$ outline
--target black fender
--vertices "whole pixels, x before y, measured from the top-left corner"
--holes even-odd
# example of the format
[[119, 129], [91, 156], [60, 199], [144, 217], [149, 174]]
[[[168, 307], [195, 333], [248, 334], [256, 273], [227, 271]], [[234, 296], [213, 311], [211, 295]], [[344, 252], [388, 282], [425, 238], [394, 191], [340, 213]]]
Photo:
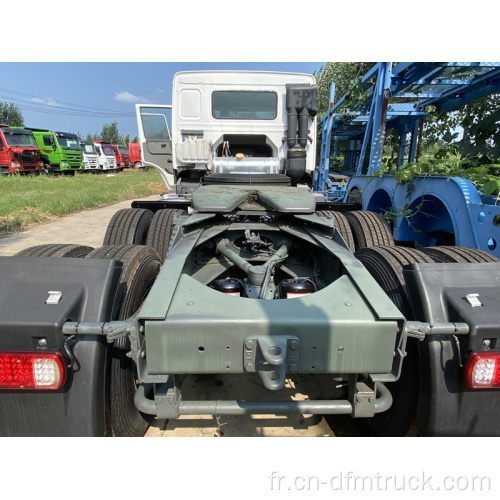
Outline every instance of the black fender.
[[[465, 383], [465, 371], [468, 360], [473, 353], [485, 351], [484, 340], [489, 339], [489, 349], [497, 352], [500, 348], [500, 309], [497, 304], [500, 293], [500, 262], [487, 263], [411, 264], [404, 272], [415, 320], [431, 323], [450, 322], [463, 322], [469, 324], [470, 332], [468, 336], [432, 335], [419, 342], [420, 370], [420, 384], [417, 426], [419, 433], [424, 436], [500, 436], [500, 389], [471, 389]], [[474, 307], [467, 299], [467, 295], [477, 293], [482, 306]]]
[[[122, 269], [122, 263], [112, 260], [42, 257], [0, 257], [0, 351], [53, 351], [61, 353], [67, 367], [66, 381], [60, 389], [55, 391], [27, 390], [0, 390], [0, 436], [104, 436], [106, 432], [106, 361], [108, 346], [104, 336], [77, 336], [69, 341], [62, 333], [62, 325], [67, 321], [92, 321], [103, 322], [111, 320], [116, 293]], [[50, 291], [61, 291], [62, 297], [57, 305], [46, 304]], [[44, 339], [43, 346], [39, 343], [40, 339]]]

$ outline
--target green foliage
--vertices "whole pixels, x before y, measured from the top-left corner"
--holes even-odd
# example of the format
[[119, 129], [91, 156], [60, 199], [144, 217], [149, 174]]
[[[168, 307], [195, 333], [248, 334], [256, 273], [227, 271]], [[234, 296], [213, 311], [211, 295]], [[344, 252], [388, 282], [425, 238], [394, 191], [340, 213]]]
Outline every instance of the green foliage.
[[6, 124], [12, 126], [24, 126], [24, 119], [20, 109], [12, 103], [0, 102], [0, 124]]
[[330, 86], [333, 81], [335, 84], [335, 101], [337, 101], [346, 93], [350, 91], [349, 102], [355, 103], [364, 99], [365, 95], [361, 90], [360, 86], [361, 78], [375, 63], [371, 62], [328, 62], [314, 73], [318, 87], [318, 116], [322, 116], [329, 110], [329, 102]]
[[434, 156], [429, 156], [421, 157], [418, 162], [408, 163], [397, 169], [397, 163], [389, 158], [383, 158], [382, 166], [376, 176], [381, 176], [386, 174], [393, 175], [400, 184], [406, 184], [410, 185], [412, 180], [418, 176], [434, 176], [459, 177], [465, 178], [472, 182], [478, 190], [487, 196], [498, 195], [500, 192], [500, 164], [492, 163], [484, 163], [484, 157], [466, 158], [451, 149], [446, 147], [438, 150]]
[[93, 134], [88, 132], [84, 140], [91, 141], [101, 140], [115, 144], [127, 144], [130, 142], [128, 133], [125, 137], [119, 133], [118, 126], [116, 121], [109, 124], [104, 124], [100, 133]]
[[[459, 155], [464, 158], [476, 158], [483, 164], [495, 164], [500, 158], [500, 94], [493, 94], [464, 105], [450, 112], [440, 112], [431, 114], [426, 120], [424, 127], [423, 146], [428, 147], [439, 141], [443, 141], [448, 151]], [[457, 130], [463, 131], [463, 137], [458, 140]]]

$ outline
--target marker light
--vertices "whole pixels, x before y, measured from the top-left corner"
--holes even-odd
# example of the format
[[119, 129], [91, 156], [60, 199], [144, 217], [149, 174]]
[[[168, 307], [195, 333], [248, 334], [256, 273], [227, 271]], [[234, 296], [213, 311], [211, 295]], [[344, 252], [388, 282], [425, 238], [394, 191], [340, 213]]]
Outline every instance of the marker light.
[[0, 352], [0, 389], [58, 390], [64, 383], [66, 374], [64, 361], [60, 353], [38, 352]]
[[500, 352], [488, 353], [484, 353], [474, 353], [469, 360], [466, 369], [466, 377], [465, 381], [468, 386], [472, 388], [500, 388]]

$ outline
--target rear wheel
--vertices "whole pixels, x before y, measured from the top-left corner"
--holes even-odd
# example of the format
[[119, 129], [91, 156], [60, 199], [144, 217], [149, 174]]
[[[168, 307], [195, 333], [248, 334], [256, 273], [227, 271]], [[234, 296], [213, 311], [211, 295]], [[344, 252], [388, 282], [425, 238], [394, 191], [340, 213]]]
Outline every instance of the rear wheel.
[[320, 211], [316, 213], [329, 219], [333, 219], [334, 225], [340, 234], [351, 251], [354, 252], [355, 250], [355, 246], [353, 234], [350, 226], [348, 221], [346, 217], [343, 213], [334, 211]]
[[80, 245], [68, 244], [44, 244], [27, 248], [14, 255], [17, 256], [25, 256], [48, 257], [64, 257], [83, 258], [87, 256], [90, 252], [94, 250], [92, 247]]
[[134, 168], [139, 169], [137, 168], [142, 168], [143, 166], [141, 162], [135, 162], [134, 164]]
[[386, 221], [377, 213], [365, 211], [352, 211], [345, 214], [353, 233], [356, 247], [356, 250], [367, 247], [394, 246], [395, 244], [389, 227]]
[[[385, 384], [393, 396], [393, 404], [387, 411], [377, 414], [371, 419], [363, 419], [362, 423], [368, 435], [377, 436], [406, 436], [411, 431], [417, 409], [419, 394], [420, 371], [418, 347], [418, 340], [408, 337], [406, 349], [407, 354], [403, 362], [401, 374], [397, 382]], [[407, 319], [411, 319], [413, 315], [410, 300], [407, 293], [403, 270], [403, 266], [414, 263], [431, 263], [433, 259], [416, 249], [395, 247], [363, 248], [354, 254], [364, 265], [384, 291]]]
[[152, 211], [147, 209], [121, 209], [114, 214], [109, 223], [103, 241], [103, 246], [112, 245], [132, 244], [141, 245], [145, 243], [150, 225], [154, 215]]
[[419, 249], [424, 253], [433, 259], [434, 262], [443, 263], [470, 263], [493, 262], [497, 262], [500, 260], [488, 253], [477, 249], [463, 247], [447, 246], [437, 246], [435, 247], [430, 247]]
[[[116, 340], [110, 350], [110, 361], [108, 365], [108, 391], [109, 425], [114, 436], [122, 437], [139, 437], [144, 435], [149, 426], [148, 417], [142, 414], [134, 405], [134, 398], [136, 390], [136, 371], [134, 362], [126, 355], [130, 350], [130, 343], [128, 337], [123, 337]], [[119, 299], [114, 311], [113, 320], [123, 320], [129, 318], [138, 310], [149, 292], [157, 276], [161, 266], [160, 260], [156, 252], [150, 247], [135, 245], [117, 245], [102, 247], [91, 252], [86, 258], [113, 259], [123, 262], [123, 268], [118, 295]]]
[[175, 230], [180, 216], [187, 215], [187, 211], [180, 209], [163, 209], [156, 212], [151, 223], [146, 241], [146, 245], [150, 246], [155, 249], [163, 262], [166, 257], [176, 231]]

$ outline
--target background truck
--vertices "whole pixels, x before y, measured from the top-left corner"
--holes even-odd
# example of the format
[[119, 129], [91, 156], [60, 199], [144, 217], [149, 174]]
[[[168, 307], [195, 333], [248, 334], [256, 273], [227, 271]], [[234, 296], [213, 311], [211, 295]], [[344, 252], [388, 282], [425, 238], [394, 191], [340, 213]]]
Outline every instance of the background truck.
[[[375, 213], [362, 210], [359, 203], [333, 203], [302, 185], [302, 180], [315, 171], [317, 89], [312, 75], [264, 72], [181, 72], [174, 76], [172, 106], [136, 105], [144, 163], [157, 169], [171, 191], [156, 201], [133, 202], [131, 208], [118, 211], [110, 220], [102, 247], [94, 249], [77, 245], [44, 245], [21, 251], [17, 256], [0, 258], [0, 301], [4, 309], [0, 318], [0, 404], [9, 411], [0, 413], [0, 432], [7, 435], [93, 435], [142, 436], [151, 418], [176, 419], [183, 415], [301, 414], [346, 414], [360, 420], [369, 435], [406, 435], [415, 420], [420, 435], [499, 435], [500, 343], [498, 302], [500, 261], [483, 251], [457, 247], [434, 253], [396, 245], [385, 221]], [[225, 400], [207, 393], [201, 400], [188, 400], [183, 396], [194, 375], [223, 378], [227, 374], [237, 377], [249, 376], [261, 389], [261, 399], [248, 399], [236, 383], [227, 389]], [[282, 392], [286, 382], [312, 376], [324, 394], [316, 400], [292, 401]]]
[[32, 132], [28, 130], [17, 128], [12, 128], [7, 125], [0, 124], [0, 174], [19, 173], [29, 173], [40, 172], [42, 169], [40, 158], [40, 149], [36, 143]]
[[80, 148], [78, 136], [72, 133], [52, 131], [45, 129], [30, 127], [25, 128], [32, 130], [36, 141], [43, 153], [49, 161], [48, 167], [49, 173], [57, 174], [74, 175], [75, 171], [82, 170], [82, 152]]
[[118, 168], [114, 150], [112, 144], [108, 142], [99, 140], [93, 142], [95, 149], [98, 155], [98, 168], [102, 171], [112, 171]]
[[80, 140], [79, 142], [83, 155], [82, 161], [83, 165], [83, 169], [87, 171], [97, 171], [99, 167], [98, 155], [93, 142]]
[[143, 166], [142, 162], [141, 149], [141, 145], [138, 143], [129, 143], [128, 148], [130, 160], [131, 165], [135, 168], [142, 168]]
[[127, 147], [122, 144], [112, 144], [116, 159], [117, 167], [121, 169], [130, 167], [130, 159]]

